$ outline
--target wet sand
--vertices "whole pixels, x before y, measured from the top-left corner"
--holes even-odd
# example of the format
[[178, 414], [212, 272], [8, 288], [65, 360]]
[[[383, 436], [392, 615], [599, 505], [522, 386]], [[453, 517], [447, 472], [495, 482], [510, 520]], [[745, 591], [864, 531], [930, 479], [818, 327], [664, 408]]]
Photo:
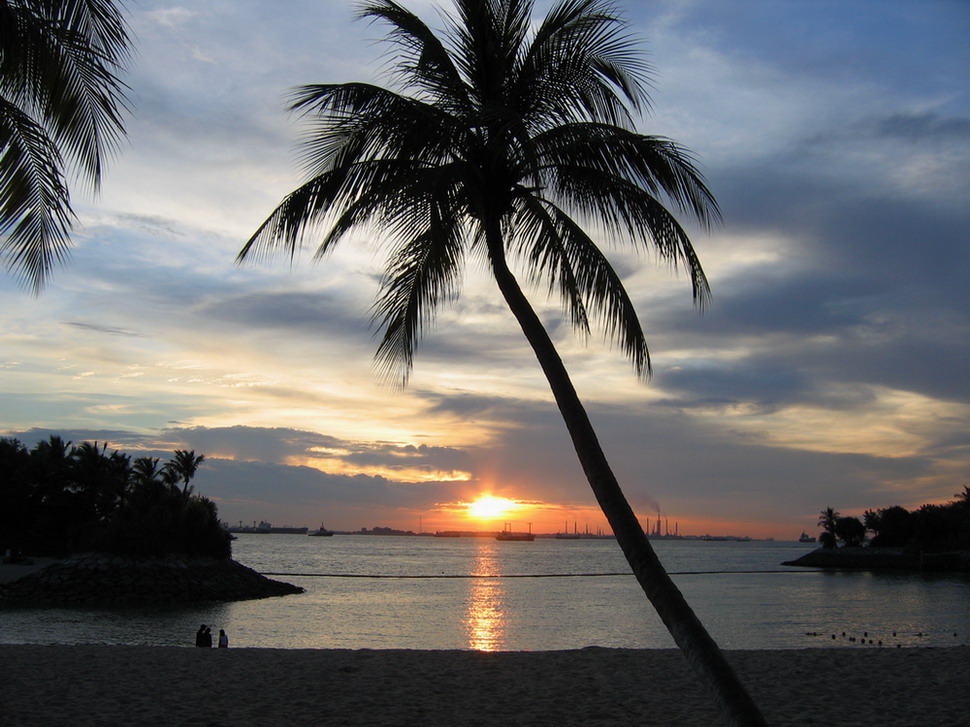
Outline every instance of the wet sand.
[[[189, 647], [0, 645], [0, 713], [4, 725], [210, 725], [477, 725], [720, 725], [712, 702], [677, 651], [588, 648], [574, 651], [486, 653], [463, 651], [370, 650], [199, 649]], [[773, 726], [933, 725], [970, 725], [970, 647], [889, 649], [855, 647], [728, 652], [728, 657]]]

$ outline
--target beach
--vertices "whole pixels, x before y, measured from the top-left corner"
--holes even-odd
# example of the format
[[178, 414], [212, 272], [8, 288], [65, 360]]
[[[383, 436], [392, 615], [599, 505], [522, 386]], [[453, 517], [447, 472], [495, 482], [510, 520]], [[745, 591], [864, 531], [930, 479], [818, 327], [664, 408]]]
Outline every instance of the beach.
[[[720, 724], [713, 704], [678, 651], [591, 648], [567, 651], [485, 653], [470, 651], [277, 649], [122, 646], [1, 645], [0, 714], [5, 725], [188, 725], [227, 726], [279, 724], [300, 725], [631, 725], [684, 726]], [[728, 652], [728, 657], [772, 725], [862, 726], [969, 725], [970, 717], [970, 647], [891, 649], [860, 645], [853, 647]]]

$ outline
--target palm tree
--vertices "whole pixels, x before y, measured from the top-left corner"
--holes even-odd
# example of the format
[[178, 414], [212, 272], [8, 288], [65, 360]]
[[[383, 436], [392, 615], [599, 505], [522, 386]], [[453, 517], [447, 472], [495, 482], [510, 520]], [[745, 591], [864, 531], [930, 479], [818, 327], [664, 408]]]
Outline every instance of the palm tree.
[[826, 532], [835, 536], [836, 526], [840, 518], [840, 513], [835, 510], [831, 507], [827, 507], [819, 512], [818, 525]]
[[182, 481], [182, 495], [187, 498], [191, 491], [189, 487], [189, 483], [194, 477], [200, 465], [206, 459], [204, 454], [196, 455], [194, 451], [175, 450], [173, 459], [165, 465], [165, 471], [171, 475], [174, 481]]
[[97, 191], [107, 154], [115, 149], [124, 132], [122, 116], [126, 108], [126, 87], [120, 78], [129, 60], [128, 28], [116, 3], [111, 0], [0, 0], [0, 237], [0, 257], [36, 294], [43, 288], [55, 264], [66, 257], [74, 217], [65, 171], [68, 162]]
[[419, 336], [439, 303], [455, 297], [466, 257], [482, 260], [534, 351], [551, 388], [589, 483], [638, 581], [694, 669], [704, 678], [729, 721], [736, 724], [764, 724], [763, 718], [725, 658], [663, 568], [613, 474], [557, 350], [509, 265], [523, 264], [528, 278], [557, 291], [575, 329], [588, 333], [591, 318], [599, 318], [644, 378], [651, 370], [645, 336], [622, 280], [580, 222], [596, 220], [612, 238], [640, 249], [655, 248], [663, 259], [687, 268], [696, 301], [703, 303], [709, 288], [688, 236], [667, 205], [707, 225], [718, 218], [718, 207], [688, 153], [672, 141], [635, 132], [633, 114], [647, 108], [648, 71], [610, 0], [561, 0], [533, 30], [533, 0], [455, 0], [456, 16], [447, 18], [443, 38], [394, 0], [371, 0], [360, 5], [359, 17], [388, 23], [399, 92], [363, 83], [312, 85], [296, 89], [291, 108], [313, 117], [313, 127], [303, 150], [309, 180], [286, 197], [240, 251], [240, 260], [272, 249], [294, 255], [310, 229], [324, 229], [317, 256], [328, 254], [352, 231], [379, 228], [393, 244], [373, 318], [384, 331], [376, 356], [386, 373], [398, 373], [406, 382]]
[[164, 480], [164, 469], [159, 467], [159, 458], [146, 457], [136, 458], [131, 468], [131, 475], [132, 481], [135, 486], [146, 488], [150, 491], [155, 492], [161, 492], [160, 485], [167, 484]]

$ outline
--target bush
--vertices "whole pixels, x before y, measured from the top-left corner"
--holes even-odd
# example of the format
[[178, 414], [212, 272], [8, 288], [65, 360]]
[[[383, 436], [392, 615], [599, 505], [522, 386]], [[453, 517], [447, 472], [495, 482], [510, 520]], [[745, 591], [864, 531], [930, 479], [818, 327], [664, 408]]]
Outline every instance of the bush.
[[853, 547], [860, 546], [864, 542], [866, 529], [862, 522], [857, 517], [840, 517], [835, 525], [835, 533], [836, 537], [844, 542], [846, 546]]
[[867, 523], [869, 527], [875, 534], [871, 542], [874, 547], [902, 547], [907, 545], [913, 538], [915, 523], [914, 515], [901, 506], [894, 506], [889, 508], [878, 510], [871, 519], [867, 516]]

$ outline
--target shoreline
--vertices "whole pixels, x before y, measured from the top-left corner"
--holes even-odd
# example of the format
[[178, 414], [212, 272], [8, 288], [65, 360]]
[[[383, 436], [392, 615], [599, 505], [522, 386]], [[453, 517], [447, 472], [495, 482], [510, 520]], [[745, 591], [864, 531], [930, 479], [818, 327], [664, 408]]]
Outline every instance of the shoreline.
[[4, 564], [0, 572], [0, 605], [75, 607], [103, 605], [182, 604], [246, 600], [303, 593], [302, 587], [271, 579], [234, 560], [173, 553], [165, 556], [137, 556], [100, 552], [80, 552], [48, 563], [28, 561], [22, 564]]
[[[0, 683], [0, 709], [6, 725], [186, 724], [193, 725], [319, 724], [348, 725], [565, 725], [720, 725], [713, 703], [678, 651], [589, 648], [569, 651], [523, 652], [427, 651], [423, 650], [201, 649], [190, 647], [0, 645], [0, 659], [9, 667]], [[726, 655], [772, 725], [964, 725], [970, 710], [970, 646], [893, 649], [816, 648], [762, 651], [726, 651]]]
[[842, 546], [837, 548], [827, 548], [821, 547], [804, 554], [793, 560], [781, 562], [782, 565], [836, 570], [840, 569], [859, 570], [893, 570], [921, 572], [970, 573], [970, 551], [955, 551], [935, 553], [909, 552], [900, 547], [875, 547], [871, 546], [853, 547]]

